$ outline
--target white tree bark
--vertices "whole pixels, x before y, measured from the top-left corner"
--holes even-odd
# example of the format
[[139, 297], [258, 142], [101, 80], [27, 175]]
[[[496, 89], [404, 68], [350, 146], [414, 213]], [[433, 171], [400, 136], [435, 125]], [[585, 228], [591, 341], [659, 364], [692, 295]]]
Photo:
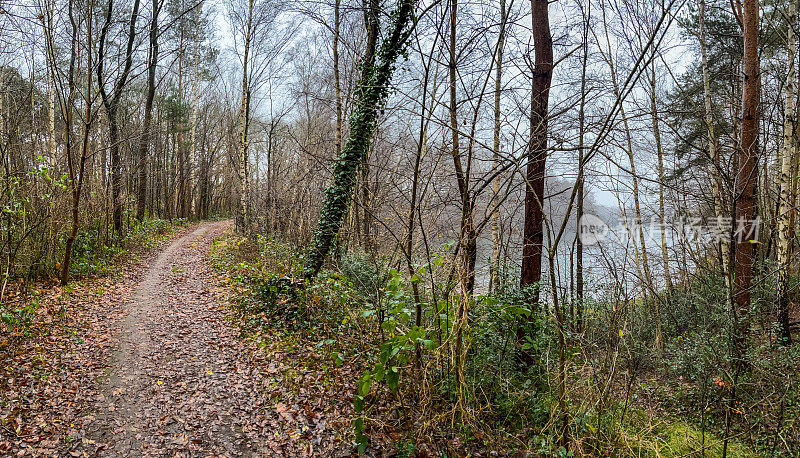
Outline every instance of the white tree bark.
[[795, 64], [796, 44], [793, 28], [796, 17], [796, 0], [791, 0], [787, 10], [787, 52], [788, 70], [787, 75], [784, 107], [783, 144], [779, 152], [780, 171], [779, 176], [779, 211], [777, 221], [777, 292], [780, 311], [780, 320], [783, 328], [781, 337], [785, 340], [791, 340], [788, 321], [789, 293], [789, 269], [791, 261], [791, 217], [794, 202], [792, 172], [793, 159], [797, 152], [795, 137], [796, 116], [795, 95]]
[[250, 88], [248, 76], [249, 56], [252, 38], [252, 20], [254, 5], [254, 0], [249, 0], [244, 45], [241, 105], [239, 116], [240, 131], [239, 136], [239, 156], [238, 160], [239, 196], [239, 218], [236, 219], [239, 232], [246, 232], [250, 226], [249, 203], [249, 168], [248, 137], [250, 98]]
[[191, 121], [190, 144], [190, 151], [188, 161], [189, 176], [188, 179], [188, 191], [191, 197], [187, 213], [191, 214], [197, 206], [197, 193], [193, 191], [193, 187], [196, 182], [196, 174], [198, 161], [196, 157], [197, 123], [198, 100], [199, 96], [198, 92], [199, 88], [199, 69], [200, 39], [199, 34], [201, 18], [200, 17], [200, 7], [198, 7], [195, 34], [194, 67], [193, 98]]
[[505, 0], [500, 0], [500, 28], [497, 47], [497, 52], [494, 101], [494, 142], [493, 146], [494, 154], [492, 166], [493, 181], [491, 211], [491, 228], [493, 248], [490, 276], [490, 288], [495, 289], [499, 284], [499, 271], [501, 242], [499, 208], [499, 196], [501, 184], [501, 179], [498, 173], [501, 161], [500, 150], [500, 121], [501, 113], [500, 106], [502, 83], [503, 50], [505, 38], [507, 14]]

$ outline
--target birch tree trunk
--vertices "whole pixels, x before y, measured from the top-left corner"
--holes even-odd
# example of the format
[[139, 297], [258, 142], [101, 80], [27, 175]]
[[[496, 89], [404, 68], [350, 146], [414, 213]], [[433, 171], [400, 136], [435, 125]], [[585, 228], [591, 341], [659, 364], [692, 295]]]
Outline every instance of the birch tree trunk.
[[791, 336], [789, 318], [790, 299], [789, 294], [789, 269], [791, 261], [791, 214], [794, 210], [793, 206], [794, 202], [792, 179], [792, 167], [796, 150], [795, 132], [796, 122], [795, 89], [795, 65], [796, 41], [793, 28], [796, 20], [796, 0], [790, 0], [787, 11], [787, 49], [788, 71], [786, 78], [786, 90], [784, 106], [783, 141], [783, 146], [780, 152], [779, 199], [779, 209], [777, 221], [777, 291], [779, 310], [779, 319], [781, 326], [781, 341], [785, 344], [791, 343]]
[[249, 200], [249, 170], [248, 137], [250, 98], [250, 91], [248, 75], [249, 65], [249, 55], [252, 37], [252, 20], [254, 5], [254, 0], [249, 0], [244, 45], [241, 105], [239, 115], [239, 123], [240, 127], [239, 138], [238, 165], [238, 179], [239, 191], [238, 216], [236, 220], [236, 230], [241, 233], [245, 233], [250, 229]]
[[[644, 283], [642, 290], [643, 297], [648, 296], [653, 289], [653, 285], [647, 253], [643, 226], [640, 200], [639, 179], [637, 172], [631, 131], [628, 119], [625, 111], [624, 104], [620, 101], [620, 115], [622, 119], [626, 141], [625, 152], [628, 158], [630, 173], [632, 181], [632, 195], [634, 203], [634, 223], [637, 227], [638, 245], [634, 242], [634, 261]], [[612, 85], [615, 97], [622, 101], [622, 93], [617, 79], [611, 42], [604, 10], [603, 11], [604, 18], [603, 22], [607, 43], [607, 54], [606, 59], [609, 66]], [[624, 206], [620, 209], [625, 213]]]
[[[650, 87], [650, 108], [653, 133], [657, 152], [657, 162], [659, 185], [659, 215], [661, 252], [664, 274], [666, 290], [666, 294], [669, 294], [672, 288], [672, 284], [670, 272], [668, 251], [666, 235], [665, 210], [664, 169], [662, 141], [658, 117], [658, 111], [656, 97], [656, 72], [654, 64], [651, 62], [650, 71], [648, 74], [648, 80]], [[662, 321], [661, 321], [659, 303], [655, 299], [652, 306], [656, 323], [656, 339], [655, 346], [659, 351], [663, 351]], [[644, 253], [645, 245], [643, 240], [642, 247]], [[649, 274], [649, 267], [645, 269]], [[646, 254], [642, 259], [646, 259]]]
[[500, 27], [497, 46], [496, 70], [494, 98], [494, 134], [492, 171], [493, 179], [491, 209], [491, 228], [493, 249], [490, 273], [490, 289], [496, 290], [500, 283], [500, 278], [499, 274], [501, 242], [499, 210], [499, 196], [501, 184], [501, 179], [498, 172], [501, 162], [500, 148], [501, 116], [500, 106], [502, 85], [502, 69], [507, 17], [506, 0], [500, 0]]
[[[56, 109], [55, 105], [56, 101], [55, 88], [55, 82], [51, 74], [48, 72], [48, 113], [49, 117], [48, 122], [48, 150], [51, 158], [56, 158], [56, 144], [55, 121], [56, 115], [55, 111]], [[52, 14], [49, 19], [49, 26], [52, 31]]]
[[657, 153], [657, 161], [659, 184], [659, 216], [661, 243], [661, 253], [667, 292], [673, 288], [670, 271], [667, 241], [665, 227], [666, 227], [665, 202], [665, 190], [664, 183], [665, 179], [664, 164], [664, 158], [656, 96], [656, 82], [655, 67], [651, 65], [650, 90], [650, 104], [653, 132]]
[[5, 120], [7, 116], [4, 108], [5, 102], [6, 87], [5, 89], [6, 81], [5, 83], [6, 74], [3, 67], [0, 71], [0, 142], [5, 142], [6, 131]]

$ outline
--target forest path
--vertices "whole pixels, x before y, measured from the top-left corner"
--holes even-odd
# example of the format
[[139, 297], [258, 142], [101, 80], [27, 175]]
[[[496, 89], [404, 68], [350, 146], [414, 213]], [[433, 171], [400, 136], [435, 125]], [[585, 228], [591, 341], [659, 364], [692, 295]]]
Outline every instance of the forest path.
[[88, 442], [96, 446], [100, 456], [247, 456], [268, 454], [270, 428], [253, 428], [266, 422], [263, 416], [271, 414], [270, 403], [261, 384], [258, 372], [250, 361], [234, 328], [225, 322], [225, 314], [215, 300], [213, 289], [215, 282], [206, 259], [210, 244], [214, 238], [230, 227], [230, 221], [201, 223], [197, 228], [174, 241], [156, 257], [144, 275], [141, 283], [125, 306], [126, 314], [122, 321], [118, 347], [113, 357], [96, 406], [97, 413], [96, 430], [87, 432]]

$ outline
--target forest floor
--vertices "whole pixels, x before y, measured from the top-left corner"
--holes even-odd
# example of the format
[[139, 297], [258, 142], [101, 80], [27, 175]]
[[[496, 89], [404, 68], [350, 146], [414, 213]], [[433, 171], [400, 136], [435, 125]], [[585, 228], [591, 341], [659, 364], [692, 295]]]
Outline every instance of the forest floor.
[[56, 290], [42, 300], [50, 311], [60, 302], [60, 314], [69, 318], [55, 319], [4, 357], [0, 394], [0, 455], [39, 456], [197, 456], [348, 455], [351, 449], [343, 438], [348, 419], [340, 407], [350, 401], [335, 402], [327, 391], [289, 387], [282, 375], [291, 361], [281, 361], [281, 352], [262, 351], [240, 336], [217, 278], [207, 262], [211, 242], [231, 226], [227, 221], [196, 224], [173, 238], [154, 256], [112, 278], [79, 282], [68, 291]]

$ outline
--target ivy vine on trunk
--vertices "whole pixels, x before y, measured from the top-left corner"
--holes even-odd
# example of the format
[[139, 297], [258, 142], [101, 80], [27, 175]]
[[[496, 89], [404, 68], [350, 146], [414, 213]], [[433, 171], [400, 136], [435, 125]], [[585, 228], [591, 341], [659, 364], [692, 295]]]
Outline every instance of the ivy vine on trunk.
[[326, 190], [323, 204], [313, 242], [308, 252], [304, 273], [304, 277], [309, 280], [317, 275], [323, 264], [339, 231], [344, 216], [348, 210], [359, 166], [365, 158], [369, 150], [370, 140], [375, 129], [378, 117], [383, 108], [389, 92], [389, 87], [397, 59], [403, 52], [412, 27], [408, 27], [409, 23], [413, 23], [413, 8], [416, 0], [399, 0], [398, 6], [391, 16], [390, 29], [379, 50], [375, 65], [365, 65], [356, 94], [356, 107], [349, 119], [350, 132], [345, 145], [334, 164], [333, 181]]

